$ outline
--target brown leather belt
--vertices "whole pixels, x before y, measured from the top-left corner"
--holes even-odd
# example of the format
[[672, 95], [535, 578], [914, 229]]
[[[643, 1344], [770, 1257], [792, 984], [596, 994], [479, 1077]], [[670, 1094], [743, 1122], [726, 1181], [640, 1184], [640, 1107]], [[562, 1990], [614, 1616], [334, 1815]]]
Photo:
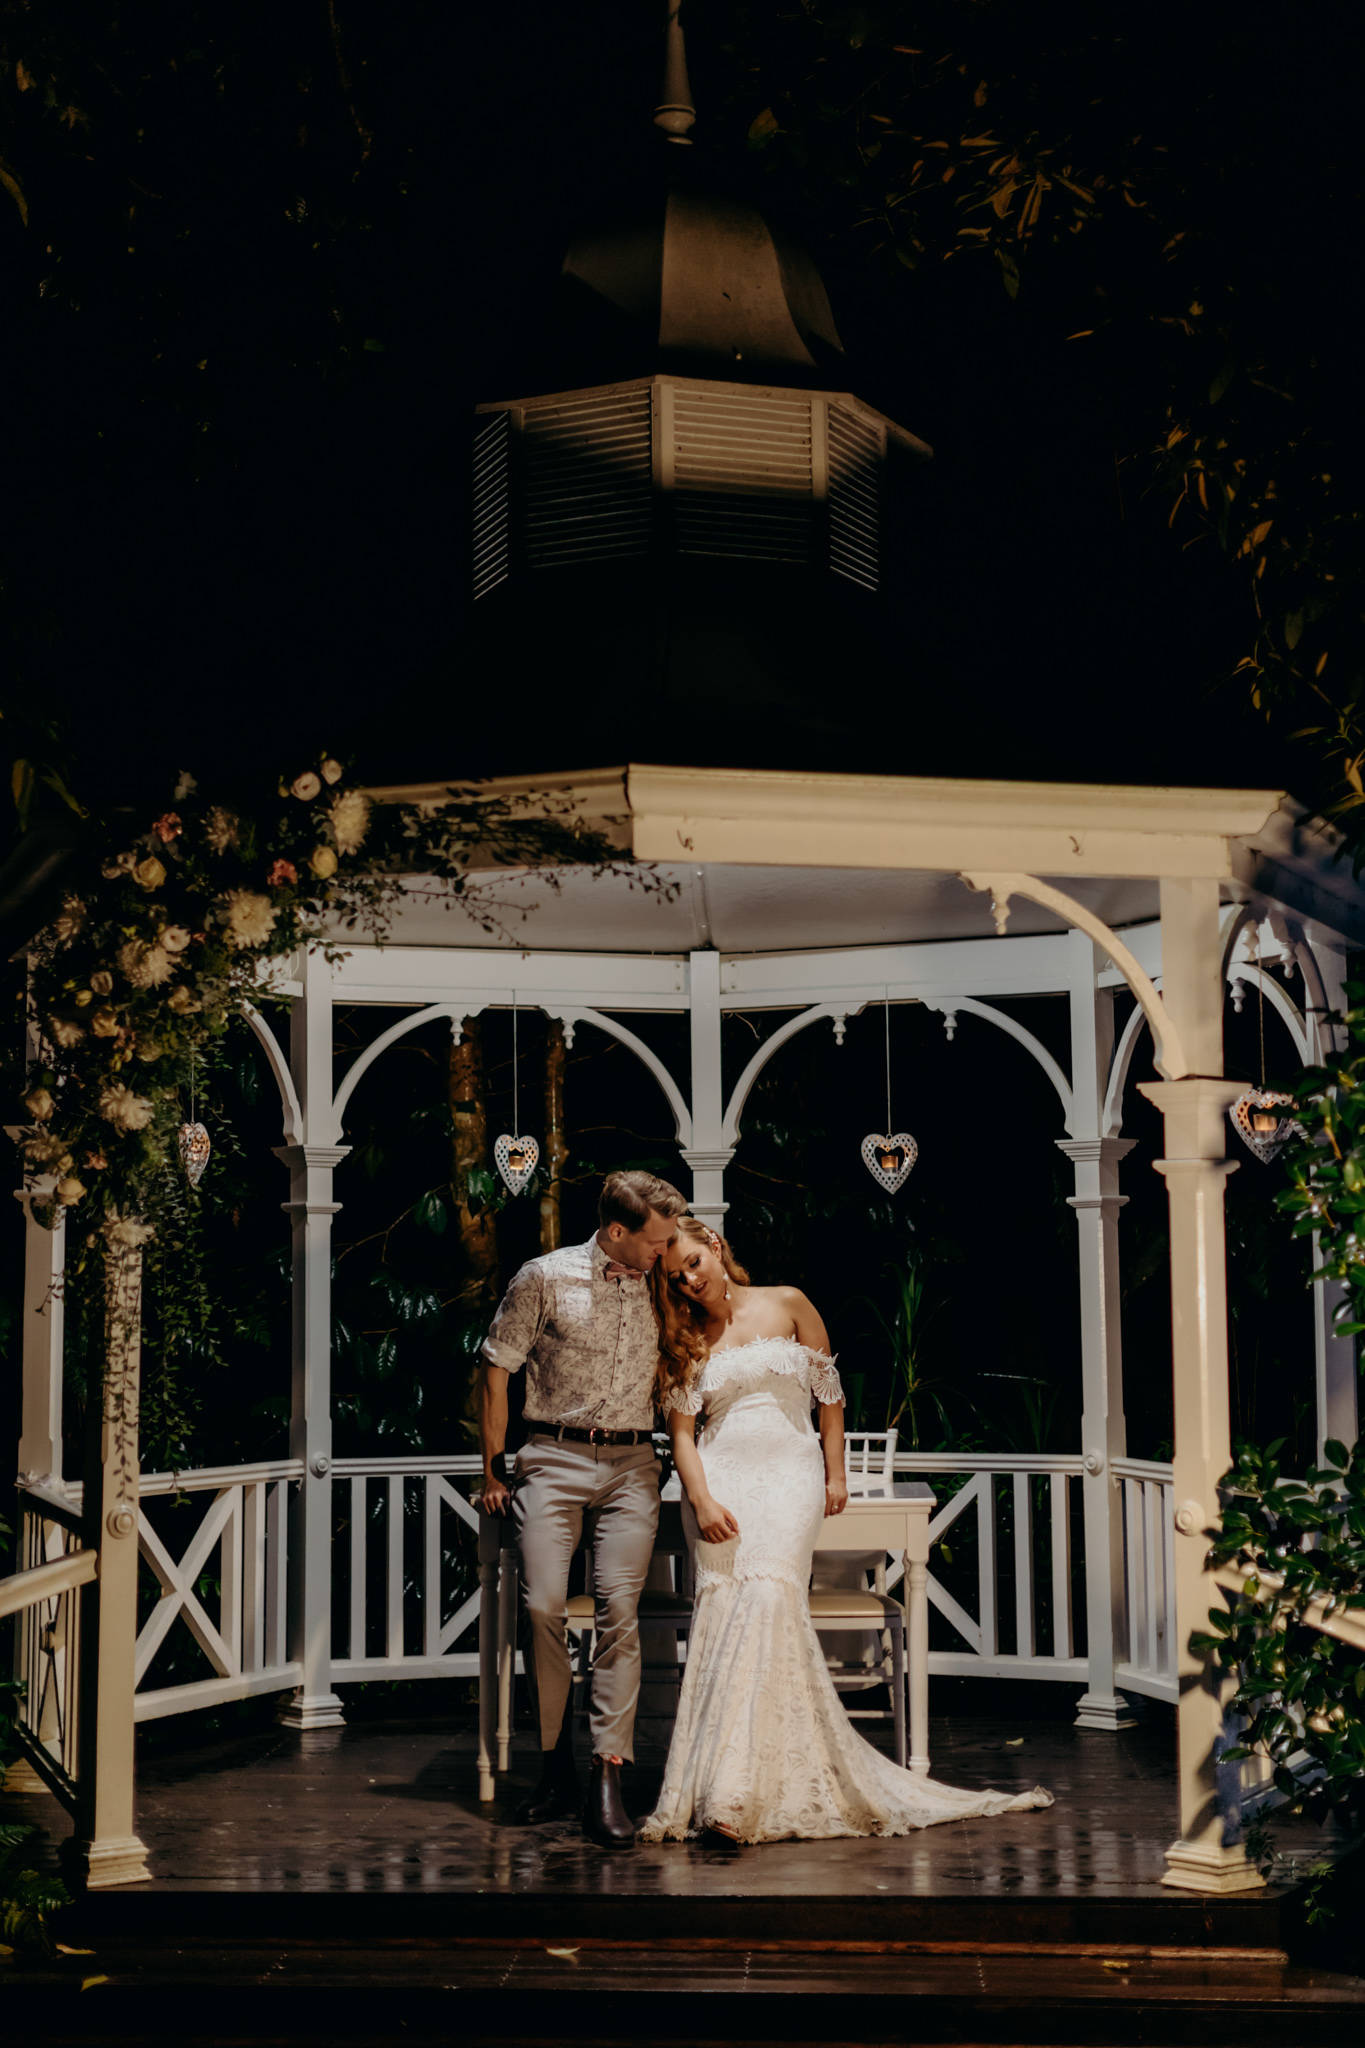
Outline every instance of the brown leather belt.
[[549, 1436], [557, 1440], [610, 1445], [636, 1445], [652, 1442], [652, 1432], [648, 1430], [610, 1430], [594, 1426], [586, 1428], [537, 1422], [529, 1423], [530, 1434]]

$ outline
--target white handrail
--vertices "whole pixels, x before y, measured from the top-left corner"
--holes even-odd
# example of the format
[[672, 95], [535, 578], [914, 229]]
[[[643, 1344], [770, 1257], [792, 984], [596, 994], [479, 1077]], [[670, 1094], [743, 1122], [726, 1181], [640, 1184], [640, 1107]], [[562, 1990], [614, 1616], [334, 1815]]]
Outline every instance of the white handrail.
[[97, 1553], [93, 1551], [76, 1551], [58, 1559], [0, 1578], [0, 1620], [96, 1579], [98, 1566]]

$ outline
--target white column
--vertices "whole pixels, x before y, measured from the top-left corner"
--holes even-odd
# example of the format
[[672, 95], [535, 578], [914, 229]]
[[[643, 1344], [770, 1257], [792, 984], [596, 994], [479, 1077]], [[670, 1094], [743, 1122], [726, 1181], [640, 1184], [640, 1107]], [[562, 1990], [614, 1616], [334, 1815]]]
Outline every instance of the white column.
[[[1338, 1336], [1335, 1321], [1336, 1312], [1347, 1307], [1347, 1290], [1342, 1282], [1334, 1280], [1315, 1284], [1311, 1290], [1314, 1314], [1317, 1457], [1321, 1464], [1329, 1438], [1352, 1446], [1358, 1435], [1358, 1376], [1355, 1338]], [[1343, 956], [1324, 947], [1312, 949], [1323, 986], [1323, 995], [1328, 1011], [1342, 1014], [1349, 1007], [1345, 989], [1346, 963]], [[1342, 1033], [1328, 1024], [1323, 1014], [1309, 1015], [1311, 1060], [1323, 1064], [1335, 1056]], [[1317, 1232], [1311, 1238], [1313, 1266], [1320, 1264], [1321, 1252]]]
[[[22, 1391], [21, 1428], [18, 1462], [21, 1477], [32, 1482], [62, 1478], [63, 1355], [65, 1230], [64, 1212], [58, 1209], [56, 1226], [50, 1230], [34, 1217], [30, 1193], [20, 1189], [17, 1196], [24, 1213], [25, 1261], [21, 1335]], [[36, 1184], [34, 1194], [51, 1198], [51, 1180]]]
[[726, 1143], [723, 1133], [724, 1109], [721, 1038], [720, 953], [708, 950], [690, 954], [689, 989], [690, 1000], [692, 1142], [680, 1152], [693, 1174], [692, 1211], [718, 1231], [723, 1231], [728, 1204], [724, 1198], [724, 1172], [733, 1157], [734, 1147]]
[[106, 1354], [100, 1400], [92, 1401], [82, 1504], [83, 1547], [98, 1551], [98, 1575], [81, 1596], [76, 1830], [71, 1850], [91, 1889], [148, 1879], [146, 1850], [134, 1826], [134, 1762], [138, 1560], [140, 1333], [142, 1251], [111, 1244], [106, 1254]]
[[[48, 1177], [36, 1182], [32, 1194], [23, 1189], [15, 1191], [24, 1215], [25, 1259], [21, 1333], [21, 1430], [17, 1465], [21, 1481], [62, 1483], [63, 1354], [65, 1219], [59, 1208], [55, 1228], [48, 1229], [33, 1215], [32, 1196], [50, 1198], [55, 1181]], [[41, 1611], [32, 1607], [16, 1616], [14, 1635], [14, 1672], [20, 1679], [29, 1668], [32, 1633], [40, 1625]], [[3, 1775], [3, 1790], [35, 1794], [47, 1789], [26, 1758], [16, 1757]], [[55, 1693], [44, 1700], [39, 1739], [47, 1742], [58, 1734], [58, 1711]]]
[[1104, 1135], [1104, 1109], [1115, 1038], [1112, 992], [1098, 985], [1103, 959], [1086, 933], [1069, 933], [1073, 1137], [1056, 1142], [1073, 1164], [1076, 1192], [1068, 1199], [1078, 1221], [1082, 1402], [1081, 1432], [1088, 1679], [1077, 1707], [1076, 1726], [1112, 1731], [1135, 1724], [1126, 1699], [1116, 1690], [1114, 1672], [1125, 1619], [1121, 1485], [1113, 1473], [1113, 1461], [1125, 1452], [1117, 1215], [1127, 1199], [1118, 1192], [1118, 1169], [1134, 1142]]
[[289, 1172], [292, 1252], [292, 1345], [290, 1455], [305, 1467], [291, 1506], [289, 1553], [289, 1657], [302, 1665], [302, 1684], [280, 1708], [278, 1719], [301, 1730], [343, 1726], [342, 1704], [331, 1684], [332, 1463], [331, 1376], [331, 1220], [340, 1205], [333, 1200], [333, 1172], [350, 1148], [333, 1142], [331, 985], [328, 966], [320, 956], [308, 955], [302, 967], [303, 992], [294, 1001], [291, 1022], [291, 1066], [302, 1109], [304, 1142], [275, 1148]]
[[1112, 1466], [1127, 1448], [1123, 1403], [1118, 1232], [1118, 1215], [1128, 1198], [1118, 1192], [1119, 1164], [1133, 1146], [1133, 1140], [1097, 1137], [1057, 1141], [1074, 1165], [1076, 1193], [1067, 1199], [1078, 1219], [1081, 1324], [1083, 1497], [1088, 1687], [1077, 1703], [1076, 1726], [1112, 1730], [1135, 1725], [1126, 1698], [1116, 1690], [1114, 1674], [1126, 1617], [1124, 1573], [1122, 1488]]
[[1177, 1742], [1179, 1836], [1166, 1853], [1165, 1884], [1203, 1892], [1226, 1893], [1256, 1888], [1262, 1883], [1241, 1842], [1238, 1771], [1217, 1761], [1230, 1735], [1224, 1716], [1231, 1683], [1188, 1646], [1191, 1631], [1206, 1628], [1209, 1610], [1224, 1603], [1205, 1562], [1218, 1511], [1217, 1484], [1230, 1463], [1224, 1183], [1236, 1164], [1226, 1158], [1227, 1109], [1241, 1089], [1221, 1077], [1222, 986], [1217, 884], [1212, 880], [1161, 883], [1163, 998], [1178, 1027], [1192, 1074], [1187, 1078], [1144, 1085], [1142, 1091], [1164, 1114], [1164, 1157], [1154, 1163], [1168, 1184], [1174, 1387], [1175, 1601], [1178, 1675]]

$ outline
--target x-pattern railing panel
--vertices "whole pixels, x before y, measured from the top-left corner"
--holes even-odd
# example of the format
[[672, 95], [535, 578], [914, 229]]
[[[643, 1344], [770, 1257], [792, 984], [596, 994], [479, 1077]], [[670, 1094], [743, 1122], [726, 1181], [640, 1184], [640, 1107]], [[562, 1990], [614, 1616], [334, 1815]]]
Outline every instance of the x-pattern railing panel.
[[[242, 1486], [226, 1486], [216, 1495], [180, 1560], [176, 1561], [144, 1511], [139, 1518], [139, 1549], [164, 1591], [139, 1633], [136, 1646], [135, 1683], [140, 1685], [176, 1619], [183, 1619], [219, 1677], [238, 1677], [242, 1670], [241, 1641]], [[222, 1544], [220, 1627], [211, 1620], [195, 1588], [214, 1550]]]

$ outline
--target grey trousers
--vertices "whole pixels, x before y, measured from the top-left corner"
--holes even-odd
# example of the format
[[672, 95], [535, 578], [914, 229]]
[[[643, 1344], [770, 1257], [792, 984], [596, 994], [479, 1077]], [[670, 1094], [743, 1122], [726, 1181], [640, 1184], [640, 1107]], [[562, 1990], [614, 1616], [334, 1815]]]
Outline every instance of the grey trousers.
[[517, 1454], [513, 1498], [519, 1541], [526, 1666], [544, 1750], [553, 1749], [559, 1737], [571, 1691], [571, 1668], [565, 1627], [570, 1562], [586, 1531], [592, 1559], [596, 1613], [590, 1717], [593, 1753], [632, 1760], [634, 1723], [642, 1676], [637, 1604], [650, 1565], [659, 1518], [659, 1466], [651, 1445], [588, 1445], [532, 1436]]

